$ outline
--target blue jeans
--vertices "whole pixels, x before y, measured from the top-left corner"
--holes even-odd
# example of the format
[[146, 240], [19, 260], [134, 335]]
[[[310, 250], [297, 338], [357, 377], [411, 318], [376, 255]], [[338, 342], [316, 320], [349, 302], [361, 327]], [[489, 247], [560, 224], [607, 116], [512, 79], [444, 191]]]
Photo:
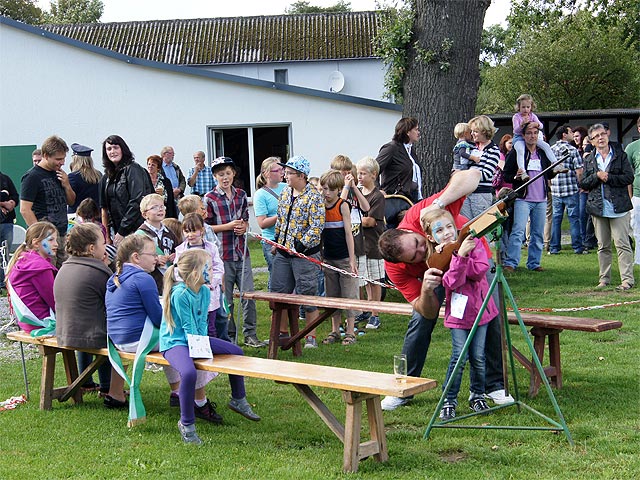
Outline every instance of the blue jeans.
[[527, 221], [530, 219], [530, 240], [528, 249], [527, 268], [534, 269], [540, 266], [541, 257], [543, 248], [543, 239], [547, 201], [539, 202], [531, 202], [524, 200], [516, 200], [514, 206], [514, 220], [512, 229], [509, 239], [509, 244], [507, 248], [507, 254], [504, 262], [504, 266], [515, 268], [519, 265], [522, 245], [524, 241]]
[[266, 242], [262, 242], [262, 247], [263, 255], [267, 264], [269, 274], [268, 285], [268, 290], [270, 290], [271, 276], [272, 267], [274, 255], [271, 251], [272, 246]]
[[583, 249], [595, 249], [597, 246], [597, 241], [595, 237], [595, 232], [591, 216], [587, 211], [586, 206], [588, 196], [588, 192], [579, 192], [579, 212], [581, 236], [583, 243]]
[[[9, 255], [13, 240], [13, 223], [2, 223], [0, 226], [0, 244], [5, 241], [7, 242], [7, 248], [5, 251], [5, 259], [8, 264], [10, 255]], [[0, 288], [5, 288], [5, 277], [4, 270], [0, 264]]]
[[[108, 392], [109, 390], [111, 378], [111, 365], [109, 361], [106, 361], [97, 369], [99, 381], [99, 387], [102, 392]], [[81, 373], [92, 363], [95, 357], [93, 355], [86, 352], [76, 351], [78, 368]], [[85, 385], [93, 384], [93, 375], [86, 380]]]
[[[457, 406], [457, 398], [460, 388], [462, 376], [467, 359], [469, 359], [470, 367], [470, 393], [469, 402], [478, 398], [482, 398], [485, 391], [485, 341], [487, 326], [486, 324], [478, 327], [469, 346], [468, 352], [466, 353], [463, 361], [454, 378], [446, 397], [446, 404]], [[471, 330], [455, 328], [450, 329], [452, 338], [452, 353], [443, 388], [443, 390], [452, 374], [456, 363], [462, 352], [463, 347]]]
[[579, 211], [580, 207], [580, 201], [579, 194], [577, 191], [575, 194], [562, 197], [552, 196], [553, 209], [552, 222], [552, 233], [550, 247], [550, 253], [558, 253], [561, 249], [561, 227], [565, 209], [566, 206], [567, 215], [569, 220], [571, 237], [571, 245], [575, 253], [581, 253], [583, 249]]

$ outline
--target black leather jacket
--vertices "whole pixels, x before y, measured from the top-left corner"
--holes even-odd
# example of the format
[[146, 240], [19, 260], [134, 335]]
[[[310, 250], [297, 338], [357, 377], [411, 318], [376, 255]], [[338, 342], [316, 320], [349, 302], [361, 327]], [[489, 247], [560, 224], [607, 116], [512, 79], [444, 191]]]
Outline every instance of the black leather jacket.
[[[584, 172], [580, 184], [581, 188], [588, 191], [587, 204], [587, 210], [591, 215], [602, 216], [603, 210], [603, 196], [613, 204], [615, 213], [622, 213], [633, 209], [627, 186], [632, 184], [634, 179], [634, 171], [626, 154], [621, 148], [617, 148], [610, 143], [610, 147], [613, 151], [613, 156], [607, 168], [608, 180], [605, 184], [597, 177], [598, 169], [595, 149], [588, 154], [584, 161]], [[600, 185], [604, 186], [603, 192]]]
[[109, 224], [115, 233], [125, 236], [134, 232], [144, 221], [140, 209], [141, 198], [155, 191], [152, 185], [148, 172], [138, 164], [133, 161], [116, 171], [114, 180], [109, 180], [105, 174], [102, 178], [100, 189], [101, 207], [107, 209], [109, 218]]

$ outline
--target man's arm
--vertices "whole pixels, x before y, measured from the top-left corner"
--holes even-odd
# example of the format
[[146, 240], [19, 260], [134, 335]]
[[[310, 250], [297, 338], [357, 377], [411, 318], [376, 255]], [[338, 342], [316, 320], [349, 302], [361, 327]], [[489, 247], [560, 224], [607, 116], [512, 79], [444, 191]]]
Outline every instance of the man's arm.
[[444, 191], [432, 205], [436, 207], [442, 208], [469, 194], [474, 192], [478, 186], [481, 176], [480, 170], [474, 169], [459, 171], [456, 175], [452, 176], [447, 186]]
[[38, 220], [32, 210], [33, 203], [25, 200], [20, 200], [20, 212], [28, 226], [32, 225], [32, 224], [37, 222]]
[[424, 317], [430, 319], [439, 316], [440, 302], [435, 292], [436, 288], [441, 285], [443, 272], [434, 268], [430, 268], [425, 273], [423, 278], [420, 296], [411, 303], [414, 309]]
[[74, 191], [69, 182], [68, 174], [62, 170], [58, 170], [56, 173], [59, 180], [65, 192], [65, 194], [67, 205], [73, 205], [76, 199], [76, 195]]

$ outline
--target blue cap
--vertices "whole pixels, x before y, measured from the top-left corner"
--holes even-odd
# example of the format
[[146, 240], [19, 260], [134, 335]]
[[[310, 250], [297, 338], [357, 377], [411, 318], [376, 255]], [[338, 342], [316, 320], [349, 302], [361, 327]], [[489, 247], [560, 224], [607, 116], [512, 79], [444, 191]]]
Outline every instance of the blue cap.
[[221, 156], [223, 157], [218, 157], [212, 161], [211, 169], [212, 173], [214, 173], [218, 170], [224, 167], [229, 166], [236, 170], [236, 167], [234, 161], [229, 157]]
[[83, 145], [76, 143], [71, 144], [71, 146], [74, 155], [88, 157], [90, 156], [93, 149]]
[[294, 156], [289, 159], [286, 163], [279, 163], [279, 165], [293, 169], [309, 177], [310, 171], [310, 163], [305, 157], [301, 156]]

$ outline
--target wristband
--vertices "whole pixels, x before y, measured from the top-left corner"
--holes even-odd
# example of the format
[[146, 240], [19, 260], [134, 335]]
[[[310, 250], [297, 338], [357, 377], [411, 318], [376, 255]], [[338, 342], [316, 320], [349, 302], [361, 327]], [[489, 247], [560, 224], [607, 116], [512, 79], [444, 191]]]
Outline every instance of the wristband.
[[439, 208], [443, 209], [445, 208], [445, 204], [438, 198], [436, 198], [432, 203], [438, 207]]

